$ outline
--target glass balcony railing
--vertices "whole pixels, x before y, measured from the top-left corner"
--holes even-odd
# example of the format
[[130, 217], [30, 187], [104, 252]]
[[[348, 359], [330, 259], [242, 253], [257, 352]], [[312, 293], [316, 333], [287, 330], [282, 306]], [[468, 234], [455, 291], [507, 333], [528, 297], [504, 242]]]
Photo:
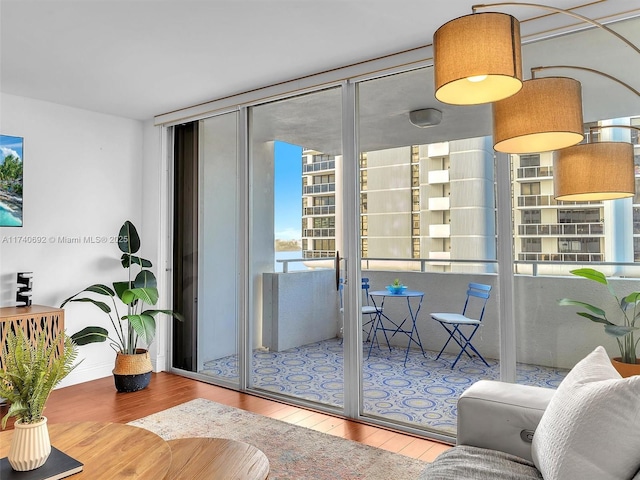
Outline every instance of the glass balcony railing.
[[573, 236], [577, 235], [600, 236], [604, 235], [604, 223], [564, 223], [562, 224], [532, 224], [518, 225], [518, 236]]
[[305, 216], [313, 216], [322, 215], [335, 214], [335, 205], [324, 205], [326, 206], [321, 206], [305, 207], [303, 211]]
[[310, 237], [335, 237], [335, 228], [316, 228], [312, 229], [303, 229], [303, 237], [309, 238]]
[[328, 170], [335, 170], [335, 159], [330, 161], [326, 161], [318, 162], [310, 164], [303, 164], [303, 173], [318, 172]]
[[580, 202], [558, 201], [551, 195], [528, 195], [526, 196], [519, 196], [517, 199], [518, 207], [526, 207], [549, 206], [554, 206], [559, 205], [563, 206], [578, 205], [578, 206], [585, 205], [601, 205], [603, 202]]
[[303, 189], [303, 194], [311, 194], [326, 193], [335, 192], [335, 183], [325, 183], [327, 184], [306, 185]]
[[517, 179], [524, 178], [531, 179], [529, 178], [551, 177], [553, 174], [553, 166], [532, 166], [530, 167], [519, 167], [517, 170]]

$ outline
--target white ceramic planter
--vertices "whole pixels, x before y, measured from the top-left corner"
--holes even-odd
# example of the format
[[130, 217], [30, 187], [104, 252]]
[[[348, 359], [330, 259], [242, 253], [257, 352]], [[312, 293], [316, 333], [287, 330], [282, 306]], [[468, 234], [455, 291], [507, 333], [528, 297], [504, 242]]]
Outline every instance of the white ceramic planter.
[[45, 463], [51, 452], [51, 446], [48, 432], [46, 416], [39, 422], [28, 424], [23, 424], [19, 419], [14, 426], [14, 431], [8, 455], [8, 460], [13, 469], [17, 471], [26, 471], [33, 470], [41, 466]]

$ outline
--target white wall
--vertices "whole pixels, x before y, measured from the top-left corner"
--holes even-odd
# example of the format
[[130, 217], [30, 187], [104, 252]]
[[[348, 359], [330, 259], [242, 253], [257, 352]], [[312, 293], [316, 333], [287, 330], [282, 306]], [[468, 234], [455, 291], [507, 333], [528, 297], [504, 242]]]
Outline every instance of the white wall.
[[[58, 307], [65, 298], [94, 283], [109, 283], [121, 279], [124, 271], [119, 262], [119, 249], [115, 243], [90, 243], [83, 238], [116, 236], [122, 223], [129, 218], [138, 228], [143, 242], [143, 255], [157, 255], [156, 238], [149, 237], [142, 223], [143, 157], [143, 123], [135, 121], [11, 95], [1, 94], [0, 134], [24, 137], [24, 226], [20, 228], [0, 227], [0, 306], [15, 306], [16, 272], [33, 270], [33, 303]], [[106, 343], [80, 347], [80, 355], [84, 360], [62, 385], [68, 385], [111, 375], [115, 353]], [[65, 324], [68, 333], [73, 333], [87, 325], [96, 324], [108, 326], [107, 317], [91, 305], [73, 304], [65, 307]], [[46, 243], [17, 243], [7, 238], [41, 238]], [[64, 243], [62, 237], [78, 239], [80, 243]], [[157, 210], [151, 205], [151, 213], [157, 217]], [[155, 131], [147, 126], [147, 132], [151, 135]]]

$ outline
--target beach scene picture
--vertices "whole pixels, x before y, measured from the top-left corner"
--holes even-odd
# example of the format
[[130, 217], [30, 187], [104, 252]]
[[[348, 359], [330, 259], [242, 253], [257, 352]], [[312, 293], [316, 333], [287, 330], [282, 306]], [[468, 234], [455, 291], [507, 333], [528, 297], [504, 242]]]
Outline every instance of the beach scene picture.
[[0, 135], [0, 227], [21, 227], [23, 223], [22, 207], [23, 201], [23, 138], [19, 137], [4, 135]]

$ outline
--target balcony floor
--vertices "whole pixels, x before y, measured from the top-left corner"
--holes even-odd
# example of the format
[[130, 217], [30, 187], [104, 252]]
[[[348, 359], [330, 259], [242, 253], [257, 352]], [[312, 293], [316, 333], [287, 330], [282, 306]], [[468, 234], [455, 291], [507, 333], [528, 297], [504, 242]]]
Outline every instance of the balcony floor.
[[[436, 361], [437, 352], [425, 351], [426, 358], [417, 350], [411, 350], [406, 365], [404, 365], [405, 349], [401, 348], [374, 347], [368, 360], [369, 343], [363, 345], [363, 379], [364, 413], [448, 434], [456, 434], [457, 399], [470, 385], [481, 379], [499, 380], [499, 361], [488, 358], [489, 368], [478, 359], [462, 356], [454, 369], [449, 368], [456, 355], [444, 354]], [[340, 340], [336, 338], [280, 352], [253, 351], [253, 387], [339, 407], [343, 407], [343, 349]], [[517, 383], [556, 388], [566, 374], [567, 370], [517, 363]], [[237, 380], [237, 358], [233, 356], [207, 362], [202, 374]]]

